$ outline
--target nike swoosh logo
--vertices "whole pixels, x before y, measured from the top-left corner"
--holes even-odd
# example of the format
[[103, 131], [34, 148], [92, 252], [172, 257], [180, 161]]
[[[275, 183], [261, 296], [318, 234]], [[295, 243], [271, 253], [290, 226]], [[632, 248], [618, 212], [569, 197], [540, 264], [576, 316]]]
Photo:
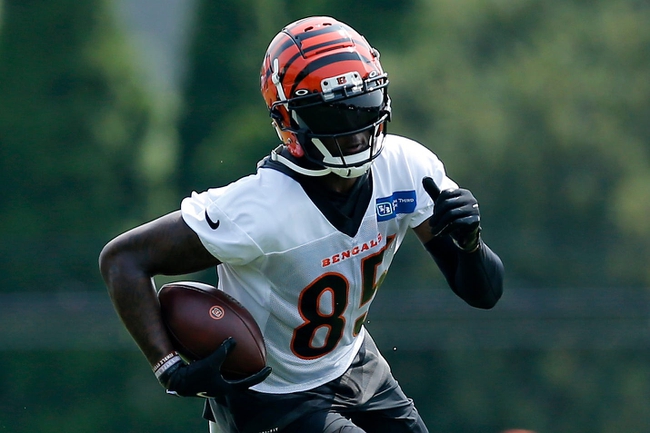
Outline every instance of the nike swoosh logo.
[[217, 220], [216, 222], [211, 219], [208, 213], [207, 208], [205, 211], [205, 217], [207, 224], [208, 222], [209, 227], [215, 230], [220, 226], [220, 220]]

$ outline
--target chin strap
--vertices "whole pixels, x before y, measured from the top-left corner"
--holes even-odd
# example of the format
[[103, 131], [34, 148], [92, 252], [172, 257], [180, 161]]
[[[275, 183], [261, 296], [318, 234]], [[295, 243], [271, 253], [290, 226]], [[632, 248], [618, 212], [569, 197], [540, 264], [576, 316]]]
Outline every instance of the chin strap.
[[292, 170], [300, 174], [317, 177], [324, 176], [331, 173], [331, 169], [327, 168], [319, 169], [308, 169], [300, 166], [289, 159], [281, 155], [281, 151], [284, 146], [280, 145], [275, 149], [271, 151], [270, 157], [272, 161], [276, 161], [288, 167]]
[[321, 169], [309, 169], [301, 166], [280, 154], [283, 147], [281, 144], [279, 147], [271, 151], [270, 157], [272, 161], [276, 161], [286, 166], [297, 173], [308, 176], [319, 177], [333, 173], [344, 178], [357, 178], [368, 172], [371, 162], [358, 167], [325, 167]]

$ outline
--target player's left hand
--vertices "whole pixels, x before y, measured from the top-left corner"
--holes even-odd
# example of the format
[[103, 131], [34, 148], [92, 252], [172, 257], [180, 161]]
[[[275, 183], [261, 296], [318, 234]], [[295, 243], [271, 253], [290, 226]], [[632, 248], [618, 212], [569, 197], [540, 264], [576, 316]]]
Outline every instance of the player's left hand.
[[431, 197], [435, 203], [434, 213], [429, 220], [431, 231], [434, 236], [450, 235], [454, 242], [461, 250], [470, 252], [476, 250], [479, 244], [481, 227], [480, 226], [480, 214], [477, 200], [469, 190], [461, 188], [441, 191], [431, 177], [425, 177], [422, 182], [425, 190]]

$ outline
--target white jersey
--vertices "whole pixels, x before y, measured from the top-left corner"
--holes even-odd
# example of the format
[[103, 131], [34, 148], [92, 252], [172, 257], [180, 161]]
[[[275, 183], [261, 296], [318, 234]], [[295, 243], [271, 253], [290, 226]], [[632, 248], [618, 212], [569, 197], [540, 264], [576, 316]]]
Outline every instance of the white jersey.
[[273, 369], [271, 376], [251, 389], [268, 393], [287, 393], [308, 390], [341, 376], [351, 364], [363, 340], [365, 318], [377, 289], [408, 229], [418, 226], [432, 214], [433, 202], [422, 187], [422, 177], [429, 176], [443, 189], [458, 187], [445, 174], [443, 165], [433, 153], [418, 143], [399, 136], [389, 135], [384, 140], [384, 149], [372, 165], [372, 197], [357, 233], [352, 237], [337, 230], [311, 201], [297, 181], [274, 169], [264, 168], [227, 186], [197, 193], [183, 200], [181, 208], [184, 220], [197, 234], [206, 248], [223, 263], [218, 266], [219, 287], [239, 300], [251, 313], [259, 325], [265, 338], [268, 363]]

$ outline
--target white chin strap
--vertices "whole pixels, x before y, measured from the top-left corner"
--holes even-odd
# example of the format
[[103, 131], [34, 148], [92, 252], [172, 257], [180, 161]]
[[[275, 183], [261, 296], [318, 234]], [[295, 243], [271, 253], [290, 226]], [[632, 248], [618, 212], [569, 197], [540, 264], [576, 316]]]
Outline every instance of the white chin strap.
[[299, 166], [289, 159], [283, 156], [279, 153], [279, 149], [274, 149], [271, 153], [271, 160], [279, 162], [300, 174], [316, 177], [324, 176], [333, 173], [345, 178], [356, 178], [366, 173], [369, 169], [372, 163], [372, 161], [366, 163], [358, 167], [350, 167], [346, 168], [338, 167], [327, 167], [320, 169], [309, 169]]
[[304, 168], [296, 164], [289, 159], [281, 155], [280, 152], [282, 149], [282, 145], [272, 151], [270, 156], [271, 160], [279, 162], [288, 167], [292, 170], [300, 174], [317, 177], [328, 175], [332, 171], [328, 168], [317, 170], [313, 170]]
[[[271, 159], [280, 162], [294, 171], [304, 175], [317, 177], [326, 175], [332, 173], [344, 178], [355, 178], [367, 173], [372, 164], [373, 160], [370, 146], [365, 150], [355, 154], [351, 155], [336, 157], [332, 156], [331, 154], [319, 139], [312, 138], [312, 142], [319, 151], [324, 155], [323, 162], [326, 166], [321, 169], [308, 169], [300, 166], [280, 154], [280, 147], [271, 152]], [[384, 137], [376, 137], [374, 146], [382, 146], [377, 141]]]

